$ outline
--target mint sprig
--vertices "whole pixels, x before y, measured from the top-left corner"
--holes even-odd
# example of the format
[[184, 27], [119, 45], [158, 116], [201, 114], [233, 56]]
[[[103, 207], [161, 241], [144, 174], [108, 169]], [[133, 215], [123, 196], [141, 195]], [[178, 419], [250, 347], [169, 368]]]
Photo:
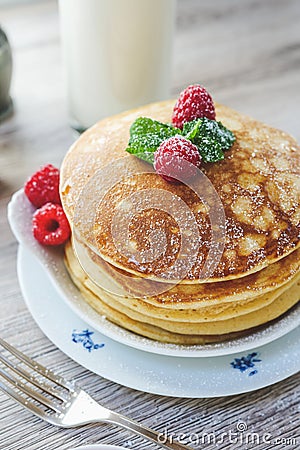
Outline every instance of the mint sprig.
[[191, 140], [198, 148], [204, 162], [216, 162], [224, 159], [224, 151], [230, 149], [235, 140], [235, 135], [221, 123], [204, 117], [203, 118], [191, 121], [184, 124], [182, 133], [185, 138]]
[[171, 137], [181, 133], [181, 130], [174, 127], [168, 124], [165, 124], [150, 118], [140, 117], [133, 122], [130, 129], [130, 139], [126, 151], [147, 162], [153, 164], [154, 160], [154, 153], [163, 141]]
[[147, 162], [153, 164], [154, 160], [154, 153], [163, 141], [175, 135], [181, 135], [195, 144], [204, 162], [213, 163], [224, 159], [224, 151], [230, 149], [235, 140], [235, 135], [220, 122], [208, 119], [206, 117], [185, 123], [182, 130], [176, 128], [169, 124], [165, 124], [149, 118], [141, 117], [134, 121], [130, 129], [130, 139], [126, 151]]

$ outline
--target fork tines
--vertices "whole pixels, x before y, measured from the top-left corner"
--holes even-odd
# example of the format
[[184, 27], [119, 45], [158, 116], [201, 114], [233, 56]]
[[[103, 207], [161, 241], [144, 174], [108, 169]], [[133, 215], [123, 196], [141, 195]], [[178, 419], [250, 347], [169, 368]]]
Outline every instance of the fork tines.
[[57, 375], [51, 371], [22, 353], [0, 338], [0, 389], [24, 406], [28, 408], [37, 415], [44, 418], [45, 413], [60, 413], [62, 409], [62, 405], [76, 390], [74, 384]]

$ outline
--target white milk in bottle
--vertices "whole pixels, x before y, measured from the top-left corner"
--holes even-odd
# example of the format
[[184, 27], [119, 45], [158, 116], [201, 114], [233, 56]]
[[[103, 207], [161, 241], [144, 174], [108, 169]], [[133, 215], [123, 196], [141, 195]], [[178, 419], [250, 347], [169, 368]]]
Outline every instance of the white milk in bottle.
[[169, 97], [173, 29], [176, 0], [60, 0], [59, 4], [64, 63], [66, 71], [68, 106], [72, 126], [80, 131], [86, 129], [101, 118], [154, 101], [165, 99]]

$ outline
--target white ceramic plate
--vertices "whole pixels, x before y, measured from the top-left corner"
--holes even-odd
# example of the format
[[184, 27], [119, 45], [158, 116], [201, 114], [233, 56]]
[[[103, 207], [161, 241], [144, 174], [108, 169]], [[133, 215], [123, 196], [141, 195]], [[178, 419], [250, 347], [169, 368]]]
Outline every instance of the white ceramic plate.
[[265, 344], [279, 338], [297, 327], [300, 323], [300, 305], [282, 319], [267, 327], [248, 336], [222, 343], [202, 345], [192, 345], [188, 346], [162, 343], [137, 335], [112, 323], [101, 316], [86, 303], [77, 289], [70, 279], [63, 262], [62, 249], [42, 247], [33, 237], [31, 227], [32, 216], [34, 209], [25, 196], [22, 189], [12, 196], [8, 209], [8, 216], [11, 228], [20, 244], [36, 257], [58, 292], [61, 299], [84, 321], [95, 329], [108, 337], [128, 346], [145, 351], [163, 355], [185, 357], [205, 357], [225, 355], [248, 350]]
[[191, 358], [160, 355], [136, 349], [118, 342], [99, 332], [79, 316], [62, 297], [52, 282], [46, 269], [29, 250], [20, 245], [18, 259], [18, 272], [21, 289], [27, 305], [33, 317], [41, 329], [56, 346], [81, 365], [99, 375], [118, 383], [135, 389], [160, 395], [195, 398], [225, 396], [255, 390], [277, 382], [299, 371], [300, 367], [300, 327], [267, 345], [238, 354], [214, 357]]
[[185, 357], [204, 357], [231, 354], [248, 350], [254, 347], [258, 347], [279, 338], [297, 327], [300, 323], [300, 305], [296, 308], [286, 317], [267, 327], [262, 331], [258, 331], [248, 336], [223, 343], [200, 345], [192, 345], [188, 346], [162, 343], [144, 338], [113, 324], [97, 313], [84, 301], [78, 290], [71, 281], [64, 265], [61, 250], [43, 247], [33, 238], [31, 228], [32, 216], [34, 209], [25, 196], [22, 189], [13, 196], [8, 208], [8, 216], [11, 227], [19, 243], [28, 250], [32, 255], [36, 256], [58, 291], [61, 298], [76, 314], [88, 324], [105, 335], [119, 342], [138, 349], [163, 355]]

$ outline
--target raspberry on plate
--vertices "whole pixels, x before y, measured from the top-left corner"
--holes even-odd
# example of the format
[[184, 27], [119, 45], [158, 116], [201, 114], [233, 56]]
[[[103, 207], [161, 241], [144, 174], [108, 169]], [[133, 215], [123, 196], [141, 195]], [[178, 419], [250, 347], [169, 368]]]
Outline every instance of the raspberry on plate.
[[174, 107], [173, 111], [172, 124], [176, 127], [182, 129], [184, 123], [203, 117], [207, 117], [208, 119], [215, 120], [216, 117], [214, 104], [211, 95], [207, 92], [205, 88], [198, 84], [188, 86], [185, 90], [181, 92], [179, 97]]
[[29, 200], [34, 206], [38, 208], [49, 202], [57, 204], [61, 204], [59, 192], [59, 170], [52, 165], [48, 164], [34, 174], [26, 183], [24, 189], [25, 194]]
[[32, 224], [33, 226], [33, 233], [38, 242], [44, 245], [55, 246], [60, 245], [67, 241], [69, 237], [71, 232], [68, 220], [61, 206], [56, 204], [48, 203], [43, 206], [34, 213]]
[[179, 180], [187, 180], [193, 177], [197, 174], [197, 167], [199, 167], [201, 163], [201, 157], [197, 148], [192, 142], [179, 135], [170, 138], [162, 142], [158, 149], [154, 152], [154, 167], [157, 173], [160, 175], [167, 181], [175, 182]]

